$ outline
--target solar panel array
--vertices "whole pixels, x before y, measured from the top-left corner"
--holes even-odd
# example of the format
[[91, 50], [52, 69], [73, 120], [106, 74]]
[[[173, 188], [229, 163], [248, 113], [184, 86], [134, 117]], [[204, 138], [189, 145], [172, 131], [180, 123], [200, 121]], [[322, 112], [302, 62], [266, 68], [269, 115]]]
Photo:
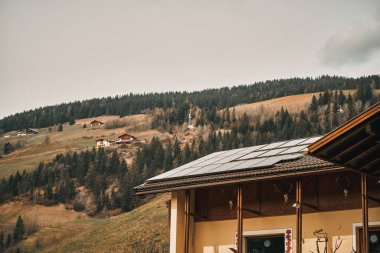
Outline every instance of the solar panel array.
[[261, 168], [273, 166], [275, 164], [280, 162], [293, 160], [301, 158], [307, 150], [307, 146], [316, 141], [322, 137], [311, 137], [302, 139], [279, 142], [269, 144], [218, 152], [213, 153], [157, 176], [149, 179], [146, 181], [155, 181], [168, 180], [178, 178], [183, 178], [211, 174]]

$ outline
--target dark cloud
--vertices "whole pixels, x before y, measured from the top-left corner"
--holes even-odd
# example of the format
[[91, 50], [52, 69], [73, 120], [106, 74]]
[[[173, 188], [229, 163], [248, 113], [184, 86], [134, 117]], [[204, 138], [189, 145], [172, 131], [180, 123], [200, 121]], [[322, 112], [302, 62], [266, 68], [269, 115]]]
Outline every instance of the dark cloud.
[[351, 64], [367, 62], [380, 48], [380, 24], [372, 26], [366, 26], [362, 24], [357, 24], [345, 30], [337, 32], [328, 39], [325, 44], [318, 53], [318, 55], [322, 63], [327, 65], [340, 67], [346, 64]]

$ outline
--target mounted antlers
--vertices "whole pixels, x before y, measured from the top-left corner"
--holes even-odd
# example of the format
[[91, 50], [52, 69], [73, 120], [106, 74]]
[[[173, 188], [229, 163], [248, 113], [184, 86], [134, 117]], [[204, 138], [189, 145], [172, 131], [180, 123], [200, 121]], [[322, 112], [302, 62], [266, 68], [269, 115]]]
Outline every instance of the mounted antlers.
[[293, 188], [293, 184], [289, 183], [289, 187], [290, 186], [287, 192], [285, 194], [285, 192], [280, 190], [276, 184], [274, 184], [275, 192], [278, 192], [282, 194], [284, 198], [285, 203], [288, 203], [289, 198], [289, 194], [290, 194]]
[[338, 187], [338, 188], [342, 189], [344, 194], [345, 198], [348, 198], [348, 196], [350, 188], [350, 179], [346, 176], [344, 176], [344, 180], [343, 181], [342, 176], [338, 176], [335, 181], [335, 182]]

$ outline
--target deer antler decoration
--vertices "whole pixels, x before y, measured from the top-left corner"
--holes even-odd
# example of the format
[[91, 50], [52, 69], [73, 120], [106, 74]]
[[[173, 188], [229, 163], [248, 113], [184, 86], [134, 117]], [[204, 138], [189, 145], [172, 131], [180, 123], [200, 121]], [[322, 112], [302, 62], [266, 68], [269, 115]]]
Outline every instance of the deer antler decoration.
[[285, 194], [285, 192], [280, 190], [276, 184], [274, 184], [275, 192], [278, 192], [282, 194], [284, 198], [285, 203], [288, 203], [289, 198], [289, 194], [290, 194], [293, 188], [293, 184], [289, 183], [289, 189]]
[[348, 198], [348, 196], [350, 188], [350, 179], [346, 176], [344, 176], [344, 180], [343, 181], [342, 176], [338, 176], [335, 181], [335, 182], [338, 187], [339, 188], [343, 190], [344, 196], [346, 198]]

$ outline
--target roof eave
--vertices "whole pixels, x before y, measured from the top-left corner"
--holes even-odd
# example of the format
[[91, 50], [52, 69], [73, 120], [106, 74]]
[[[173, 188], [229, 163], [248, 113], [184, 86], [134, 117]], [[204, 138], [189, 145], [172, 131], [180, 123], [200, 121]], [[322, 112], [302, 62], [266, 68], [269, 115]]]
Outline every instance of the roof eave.
[[[333, 165], [326, 168], [320, 168], [302, 171], [291, 172], [283, 174], [276, 173], [263, 175], [259, 176], [238, 178], [236, 179], [222, 180], [218, 180], [210, 182], [204, 182], [189, 184], [190, 183], [180, 185], [180, 184], [168, 187], [158, 187], [145, 190], [139, 190], [139, 186], [135, 188], [135, 195], [141, 195], [171, 192], [190, 189], [196, 189], [217, 186], [251, 182], [263, 180], [276, 179], [281, 179], [302, 176], [314, 175], [318, 174], [348, 170], [344, 167], [338, 166]], [[142, 186], [148, 183], [144, 183]]]

